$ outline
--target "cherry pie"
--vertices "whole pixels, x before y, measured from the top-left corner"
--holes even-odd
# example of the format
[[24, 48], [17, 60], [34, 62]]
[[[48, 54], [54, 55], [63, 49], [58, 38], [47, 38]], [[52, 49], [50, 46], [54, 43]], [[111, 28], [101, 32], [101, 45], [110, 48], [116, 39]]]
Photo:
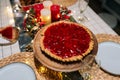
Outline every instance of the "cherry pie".
[[41, 51], [42, 49], [43, 54], [47, 55], [52, 58], [59, 61], [66, 62], [70, 62], [80, 60], [85, 56], [89, 54], [92, 51], [94, 43], [93, 39], [93, 35], [92, 35], [91, 31], [84, 26], [73, 22], [63, 21], [58, 21], [60, 22], [56, 22], [49, 25], [45, 26], [41, 32], [40, 45]]

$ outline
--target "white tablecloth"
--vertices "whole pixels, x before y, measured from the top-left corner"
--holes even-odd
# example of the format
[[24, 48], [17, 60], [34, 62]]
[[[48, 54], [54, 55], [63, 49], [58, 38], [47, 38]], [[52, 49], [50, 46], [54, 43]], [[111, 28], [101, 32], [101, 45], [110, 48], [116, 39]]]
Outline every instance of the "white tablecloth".
[[[86, 15], [89, 19], [89, 21], [85, 22], [84, 25], [85, 25], [95, 34], [103, 33], [108, 34], [112, 34], [116, 35], [116, 33], [102, 20], [89, 6], [85, 12], [85, 17]], [[15, 25], [13, 11], [12, 13], [12, 8], [9, 0], [0, 0], [0, 27], [1, 27], [11, 24], [14, 26]], [[0, 46], [0, 59], [4, 58], [10, 55], [14, 54], [18, 52], [20, 52], [19, 44], [17, 41], [15, 44], [7, 46]], [[77, 16], [78, 14], [74, 12], [77, 11], [78, 11], [78, 7], [77, 4], [79, 3], [77, 3], [73, 5], [68, 8], [71, 9], [73, 13], [73, 17], [77, 20]]]

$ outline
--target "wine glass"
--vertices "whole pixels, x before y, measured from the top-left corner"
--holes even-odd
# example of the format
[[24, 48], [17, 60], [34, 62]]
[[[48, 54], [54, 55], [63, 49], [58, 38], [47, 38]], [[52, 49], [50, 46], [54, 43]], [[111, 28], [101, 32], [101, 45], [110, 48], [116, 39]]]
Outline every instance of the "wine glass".
[[91, 55], [86, 56], [86, 58], [80, 61], [83, 63], [83, 67], [82, 65], [81, 68], [79, 71], [79, 72], [83, 78], [85, 80], [92, 80], [92, 76], [91, 73], [90, 73], [94, 63], [95, 55], [89, 54]]
[[86, 20], [88, 20], [88, 18], [83, 14], [87, 8], [89, 1], [90, 0], [78, 0], [78, 7], [80, 11], [79, 12], [78, 21], [82, 22]]
[[19, 31], [17, 27], [12, 27], [14, 26], [10, 25], [5, 27], [0, 27], [0, 46], [10, 45], [11, 44], [15, 43], [18, 39], [19, 35]]

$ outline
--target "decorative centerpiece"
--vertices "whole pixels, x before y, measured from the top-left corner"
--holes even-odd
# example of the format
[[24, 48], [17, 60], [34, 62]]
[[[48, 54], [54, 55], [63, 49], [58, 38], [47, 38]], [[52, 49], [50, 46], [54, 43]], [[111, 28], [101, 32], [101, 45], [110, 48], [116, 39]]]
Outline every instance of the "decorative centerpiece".
[[70, 19], [70, 18], [69, 14], [72, 12], [65, 7], [59, 6], [61, 5], [52, 4], [52, 2], [50, 1], [45, 1], [42, 3], [37, 3], [32, 5], [24, 6], [23, 5], [22, 10], [26, 13], [24, 19], [23, 25], [25, 30], [29, 32], [32, 37], [34, 37], [34, 36], [39, 29], [41, 29], [41, 27], [45, 27], [44, 26], [49, 24], [53, 22], [63, 20]]

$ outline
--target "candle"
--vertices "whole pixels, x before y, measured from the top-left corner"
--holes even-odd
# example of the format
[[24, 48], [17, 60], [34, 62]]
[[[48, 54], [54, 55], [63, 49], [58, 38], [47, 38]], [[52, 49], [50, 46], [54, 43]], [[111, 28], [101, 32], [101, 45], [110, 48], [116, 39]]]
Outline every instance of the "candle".
[[57, 21], [59, 20], [60, 16], [60, 6], [58, 5], [52, 5], [51, 8], [51, 12], [52, 22]]
[[46, 25], [47, 24], [51, 23], [51, 13], [49, 9], [42, 9], [41, 12], [41, 20], [43, 23], [44, 21]]
[[44, 8], [43, 4], [39, 3], [35, 4], [34, 3], [33, 7], [35, 11], [36, 16], [39, 17], [40, 15], [40, 11]]
[[52, 1], [48, 0], [46, 1], [44, 1], [43, 4], [44, 8], [50, 9], [50, 8], [52, 5], [53, 4]]

